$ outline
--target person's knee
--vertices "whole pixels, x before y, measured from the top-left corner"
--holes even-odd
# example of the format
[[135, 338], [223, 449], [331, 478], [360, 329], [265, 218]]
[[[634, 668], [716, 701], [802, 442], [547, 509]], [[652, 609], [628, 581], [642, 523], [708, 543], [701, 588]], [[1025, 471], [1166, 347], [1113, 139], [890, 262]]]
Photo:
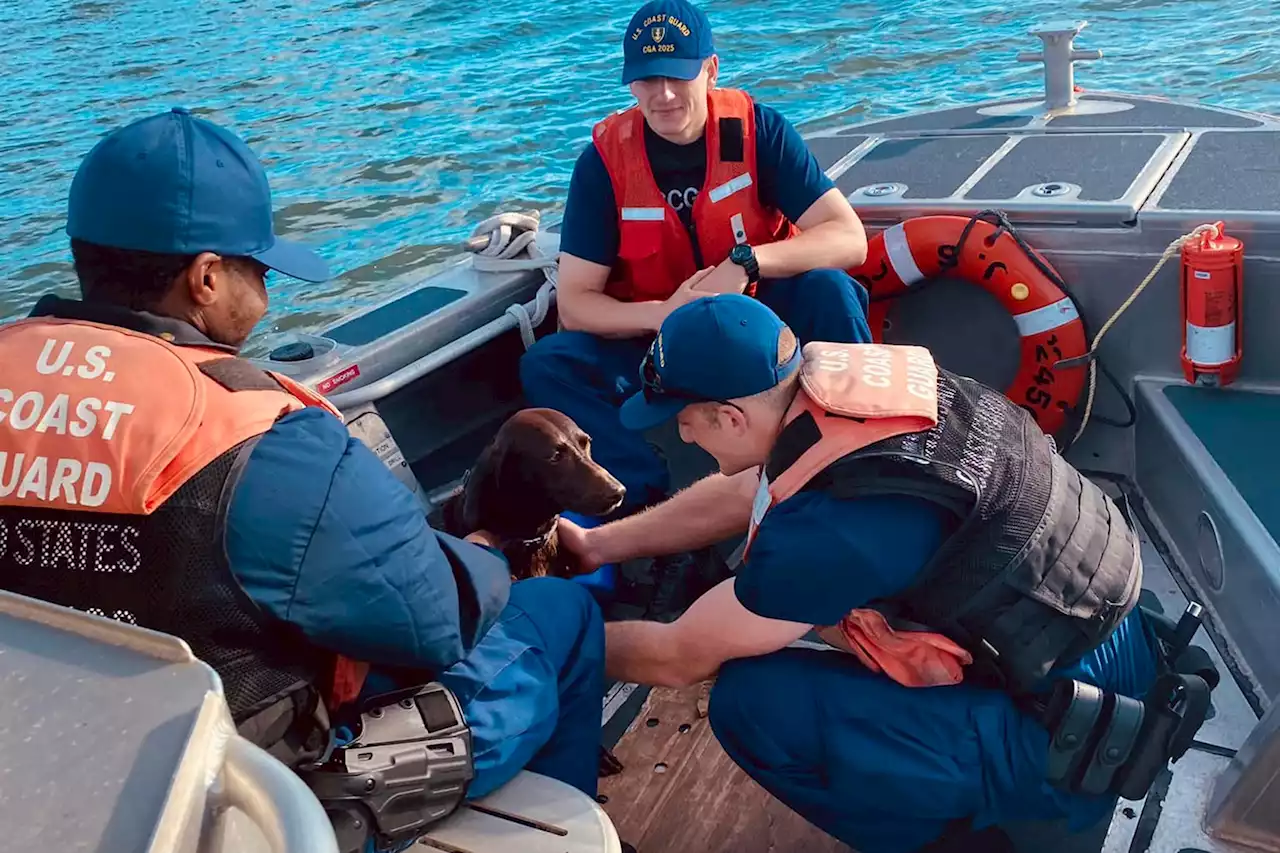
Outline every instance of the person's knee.
[[[737, 765], [782, 800], [797, 804], [807, 800], [808, 793], [821, 787], [823, 739], [816, 703], [805, 685], [810, 661], [784, 652], [766, 656], [734, 660], [722, 666], [710, 696], [708, 716], [712, 730], [723, 749]], [[803, 673], [795, 678], [797, 668]]]
[[545, 386], [548, 381], [564, 381], [572, 375], [576, 365], [586, 361], [592, 344], [591, 336], [583, 332], [569, 331], [559, 331], [539, 339], [520, 357], [519, 366], [520, 378], [527, 392], [530, 387], [537, 388]]
[[865, 288], [845, 271], [836, 269], [814, 269], [795, 277], [794, 286], [800, 288], [806, 302], [810, 303], [816, 312], [847, 312], [852, 308], [865, 313], [867, 300]]
[[843, 343], [869, 342], [872, 338], [867, 322], [867, 299], [865, 289], [842, 270], [818, 269], [778, 282], [782, 289], [772, 298], [777, 304], [776, 312], [794, 331], [802, 343], [820, 340]]
[[709, 698], [708, 719], [712, 729], [722, 744], [739, 742], [747, 729], [754, 727], [759, 722], [761, 709], [757, 706], [763, 684], [767, 680], [770, 666], [767, 658], [741, 658], [724, 663], [718, 674]]

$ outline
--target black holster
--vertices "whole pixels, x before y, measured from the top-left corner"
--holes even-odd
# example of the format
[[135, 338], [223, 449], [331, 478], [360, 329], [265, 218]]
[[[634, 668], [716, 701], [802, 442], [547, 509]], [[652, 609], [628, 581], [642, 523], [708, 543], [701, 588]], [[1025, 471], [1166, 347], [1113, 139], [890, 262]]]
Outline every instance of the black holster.
[[1088, 795], [1115, 795], [1135, 801], [1146, 796], [1159, 773], [1170, 763], [1181, 759], [1207, 717], [1211, 693], [1221, 678], [1206, 651], [1189, 643], [1200, 626], [1200, 605], [1192, 603], [1177, 624], [1145, 608], [1141, 611], [1156, 642], [1159, 674], [1143, 700], [1104, 691], [1095, 686], [1072, 680], [1057, 682], [1049, 699], [1037, 707], [1037, 716], [1051, 733], [1046, 778], [1057, 788]]
[[335, 742], [323, 761], [298, 771], [324, 807], [335, 829], [341, 853], [364, 853], [372, 836], [377, 850], [397, 849], [417, 838], [431, 825], [451, 814], [463, 801], [474, 774], [471, 734], [456, 697], [443, 685], [434, 682], [423, 687], [371, 698], [349, 722], [355, 737], [344, 743]]

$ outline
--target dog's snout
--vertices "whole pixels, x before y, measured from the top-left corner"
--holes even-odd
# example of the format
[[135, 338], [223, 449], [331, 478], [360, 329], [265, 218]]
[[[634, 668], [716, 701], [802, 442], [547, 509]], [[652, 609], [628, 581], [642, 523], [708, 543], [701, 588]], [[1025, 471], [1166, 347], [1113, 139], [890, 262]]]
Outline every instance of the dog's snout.
[[604, 472], [605, 479], [601, 484], [601, 488], [592, 492], [589, 502], [593, 505], [584, 511], [596, 515], [606, 514], [618, 508], [624, 500], [626, 495], [626, 487], [610, 474]]

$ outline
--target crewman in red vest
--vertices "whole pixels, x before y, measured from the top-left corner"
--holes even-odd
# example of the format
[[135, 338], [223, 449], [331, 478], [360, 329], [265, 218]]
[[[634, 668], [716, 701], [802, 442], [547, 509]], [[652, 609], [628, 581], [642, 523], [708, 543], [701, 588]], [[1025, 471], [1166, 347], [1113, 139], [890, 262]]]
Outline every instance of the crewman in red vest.
[[843, 271], [864, 261], [867, 243], [861, 221], [786, 118], [741, 90], [718, 87], [719, 65], [707, 16], [688, 0], [651, 0], [635, 13], [623, 34], [623, 81], [637, 103], [598, 122], [573, 171], [561, 233], [558, 307], [562, 330], [537, 342], [522, 359], [521, 378], [528, 402], [561, 410], [573, 418], [593, 437], [593, 455], [628, 488], [621, 515], [665, 497], [669, 490], [668, 468], [641, 435], [618, 421], [618, 406], [639, 387], [635, 369], [662, 321], [674, 308], [709, 292], [753, 294], [783, 317], [803, 340], [869, 341], [865, 290]]

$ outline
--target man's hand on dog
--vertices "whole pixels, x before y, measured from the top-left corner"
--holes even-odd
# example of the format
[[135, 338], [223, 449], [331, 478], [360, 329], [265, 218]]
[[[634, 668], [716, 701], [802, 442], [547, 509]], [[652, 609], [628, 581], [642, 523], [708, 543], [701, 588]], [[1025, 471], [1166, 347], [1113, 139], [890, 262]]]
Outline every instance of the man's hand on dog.
[[558, 521], [558, 541], [561, 552], [573, 564], [577, 574], [588, 574], [600, 568], [602, 561], [596, 556], [592, 547], [591, 531], [562, 516]]

